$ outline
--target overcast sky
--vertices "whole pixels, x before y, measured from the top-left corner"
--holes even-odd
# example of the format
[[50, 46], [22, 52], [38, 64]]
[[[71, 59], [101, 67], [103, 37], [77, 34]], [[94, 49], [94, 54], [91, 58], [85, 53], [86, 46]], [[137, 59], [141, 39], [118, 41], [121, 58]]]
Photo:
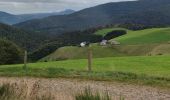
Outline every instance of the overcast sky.
[[127, 1], [134, 1], [132, 0], [0, 0], [0, 11], [3, 11], [14, 14], [33, 13], [37, 13], [50, 12], [56, 12], [67, 9], [79, 10], [85, 8], [101, 4], [109, 2]]

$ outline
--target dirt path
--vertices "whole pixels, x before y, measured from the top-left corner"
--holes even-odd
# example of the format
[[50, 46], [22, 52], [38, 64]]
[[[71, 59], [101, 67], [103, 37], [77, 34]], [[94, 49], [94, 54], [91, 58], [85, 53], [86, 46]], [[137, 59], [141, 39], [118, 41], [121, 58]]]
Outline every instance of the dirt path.
[[49, 93], [54, 96], [54, 100], [74, 100], [73, 97], [76, 94], [83, 90], [87, 87], [90, 87], [92, 90], [102, 92], [100, 93], [105, 93], [107, 90], [110, 96], [111, 95], [113, 100], [119, 100], [121, 94], [125, 99], [126, 100], [170, 100], [170, 89], [160, 89], [147, 86], [143, 86], [131, 85], [123, 83], [111, 82], [92, 81], [79, 80], [77, 79], [59, 79], [51, 78], [53, 79], [37, 78], [29, 78], [25, 77], [21, 78], [14, 78], [0, 77], [0, 85], [4, 84], [5, 83], [15, 83], [20, 85], [25, 84], [27, 84], [28, 88], [28, 95], [37, 93], [38, 94], [45, 94]]

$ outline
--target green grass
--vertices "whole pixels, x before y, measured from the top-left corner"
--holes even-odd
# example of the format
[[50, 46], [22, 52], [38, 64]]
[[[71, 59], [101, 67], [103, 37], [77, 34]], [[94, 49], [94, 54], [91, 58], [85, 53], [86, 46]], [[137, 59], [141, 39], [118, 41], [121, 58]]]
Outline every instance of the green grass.
[[[111, 98], [108, 93], [106, 93], [103, 95], [99, 94], [99, 92], [95, 92], [95, 93], [89, 88], [85, 88], [85, 90], [79, 94], [78, 93], [75, 97], [75, 100], [111, 100]], [[121, 100], [121, 99], [120, 98], [120, 100]]]
[[114, 30], [126, 30], [127, 32], [127, 34], [125, 35], [123, 35], [119, 37], [118, 37], [114, 39], [118, 41], [122, 44], [130, 45], [134, 44], [132, 45], [137, 44], [146, 44], [150, 43], [148, 44], [157, 43], [165, 43], [170, 41], [170, 28], [154, 28], [142, 30], [135, 31], [129, 30], [122, 28], [104, 28], [106, 29], [102, 29], [95, 32], [94, 34], [100, 35], [104, 36], [105, 34]]
[[[80, 59], [87, 58], [88, 49], [87, 47], [81, 48], [83, 47], [70, 46], [66, 46], [68, 47], [63, 47], [58, 49], [53, 53], [46, 57], [40, 60], [41, 61], [54, 61], [58, 60], [73, 59]], [[92, 44], [91, 48], [92, 48], [93, 53], [93, 57], [95, 58], [108, 57], [120, 56], [124, 56], [125, 54], [121, 52], [120, 52], [112, 47], [113, 46], [109, 46], [103, 47], [104, 46], [99, 46], [99, 44]]]
[[122, 44], [130, 45], [131, 44], [145, 44], [160, 43], [164, 43], [170, 41], [170, 28], [155, 28], [151, 29], [147, 29], [138, 31], [131, 31], [127, 33], [129, 34], [121, 36], [115, 39], [118, 41]]
[[[96, 58], [113, 57], [133, 56], [138, 56], [155, 55], [170, 55], [170, 45], [169, 43], [165, 43], [159, 44], [161, 43], [148, 44], [144, 44], [126, 45], [119, 45], [113, 46], [115, 45], [100, 46], [100, 45], [96, 43], [97, 44], [92, 44], [93, 57]], [[68, 47], [63, 47], [58, 49], [53, 53], [41, 59], [40, 61], [54, 61], [70, 59], [82, 59], [87, 58], [87, 56], [88, 48], [84, 48], [73, 46], [66, 46]]]
[[28, 68], [25, 72], [22, 68], [23, 65], [6, 65], [0, 66], [0, 75], [3, 76], [23, 76], [44, 77], [62, 77], [77, 78], [81, 78], [99, 80], [112, 80], [125, 81], [132, 82], [140, 84], [149, 84], [153, 85], [154, 84], [164, 86], [170, 86], [170, 56], [147, 56], [145, 57], [121, 57], [111, 58], [113, 57], [107, 58], [98, 58], [93, 60], [93, 65], [92, 70], [94, 71], [90, 73], [86, 71], [87, 69], [87, 60], [85, 59], [73, 60], [60, 61], [50, 62], [44, 62], [32, 63], [28, 64]]

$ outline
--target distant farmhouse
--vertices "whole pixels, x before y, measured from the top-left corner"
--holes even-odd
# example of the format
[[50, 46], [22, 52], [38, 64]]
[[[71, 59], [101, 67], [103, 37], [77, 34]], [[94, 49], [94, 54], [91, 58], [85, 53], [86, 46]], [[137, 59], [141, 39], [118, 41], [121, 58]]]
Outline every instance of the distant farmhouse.
[[80, 47], [86, 47], [90, 45], [90, 42], [81, 42], [80, 45]]

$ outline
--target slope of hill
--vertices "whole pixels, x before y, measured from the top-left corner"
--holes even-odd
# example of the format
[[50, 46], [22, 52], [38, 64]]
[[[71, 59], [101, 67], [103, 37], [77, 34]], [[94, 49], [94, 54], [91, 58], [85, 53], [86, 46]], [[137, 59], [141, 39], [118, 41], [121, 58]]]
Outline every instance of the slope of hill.
[[169, 26], [170, 24], [170, 19], [169, 21], [170, 13], [170, 5], [169, 7], [170, 1], [168, 0], [140, 0], [138, 1], [120, 2], [114, 3], [110, 3], [101, 5], [86, 9], [80, 11], [69, 15], [58, 16], [54, 16], [38, 20], [32, 20], [17, 24], [15, 26], [25, 29], [40, 31], [45, 31], [53, 34], [67, 32], [71, 31], [89, 29], [87, 28], [102, 26], [110, 24], [116, 25], [129, 24], [137, 24], [142, 25], [146, 27], [161, 26]]
[[[41, 59], [40, 61], [52, 61], [59, 60], [74, 59], [80, 59], [87, 58], [87, 56], [88, 48], [86, 47], [83, 48], [74, 46], [65, 46], [67, 47], [63, 47], [58, 49], [53, 53], [46, 57]], [[96, 58], [107, 57], [120, 56], [124, 56], [127, 54], [122, 53], [110, 46], [111, 47], [103, 47], [96, 44], [93, 44], [92, 47], [93, 53], [93, 57]]]
[[[148, 29], [137, 31], [132, 31], [128, 30], [126, 35], [121, 36], [114, 39], [115, 40], [121, 43], [120, 45], [113, 45], [101, 46], [98, 44], [92, 44], [92, 47], [94, 58], [113, 57], [118, 56], [136, 56], [149, 55], [147, 56], [156, 55], [169, 55], [170, 53], [170, 32], [170, 28], [154, 28], [152, 29]], [[87, 58], [87, 48], [75, 47], [63, 47], [59, 49], [58, 49], [53, 53], [46, 57], [40, 60], [42, 61], [55, 60], [70, 59], [74, 59]], [[106, 34], [105, 33], [116, 29], [112, 28], [114, 29], [108, 28], [110, 29], [103, 29], [96, 32], [97, 34], [99, 31], [100, 35]]]
[[10, 24], [10, 25], [13, 24], [19, 23], [25, 21], [33, 19], [39, 19], [44, 18], [49, 16], [60, 15], [66, 15], [74, 13], [76, 11], [69, 9], [59, 12], [47, 13], [42, 13], [28, 14], [15, 15], [4, 12], [1, 12], [0, 10], [0, 21], [1, 23]]
[[129, 32], [129, 34], [116, 38], [116, 40], [122, 43], [123, 44], [144, 44], [159, 43], [168, 43], [166, 42], [170, 41], [170, 28], [155, 28], [151, 29], [148, 29], [139, 31], [135, 31]]
[[0, 23], [0, 38], [4, 38], [9, 40], [15, 43], [20, 46], [20, 47], [25, 48], [30, 51], [31, 50], [35, 49], [35, 48], [39, 47], [40, 44], [45, 42], [48, 38], [49, 37], [45, 35], [47, 34], [39, 33], [25, 31], [15, 28], [11, 26]]

